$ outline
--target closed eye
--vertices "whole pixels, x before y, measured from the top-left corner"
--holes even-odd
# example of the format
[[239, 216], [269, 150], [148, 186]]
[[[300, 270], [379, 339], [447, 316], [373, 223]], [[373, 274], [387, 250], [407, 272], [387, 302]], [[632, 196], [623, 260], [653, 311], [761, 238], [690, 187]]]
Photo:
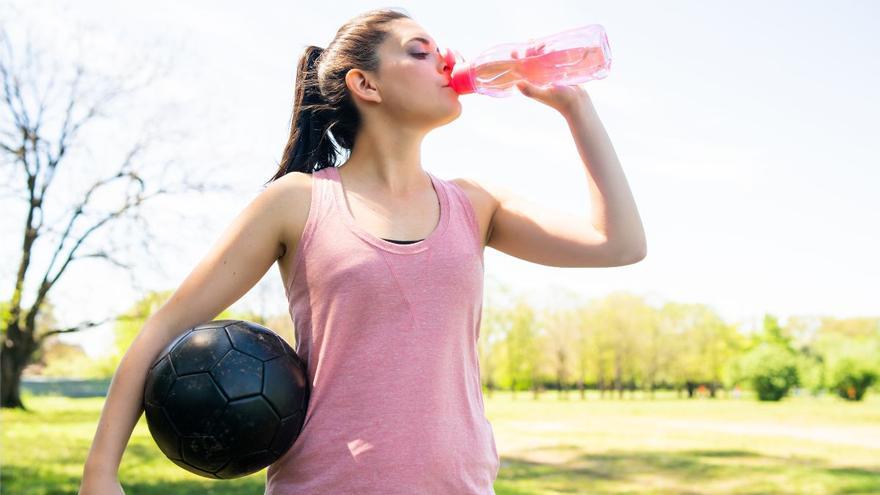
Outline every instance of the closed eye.
[[[425, 59], [428, 55], [432, 55], [429, 53], [424, 53], [420, 52], [418, 53], [413, 53], [412, 55], [420, 59]], [[439, 46], [436, 51], [441, 57]]]

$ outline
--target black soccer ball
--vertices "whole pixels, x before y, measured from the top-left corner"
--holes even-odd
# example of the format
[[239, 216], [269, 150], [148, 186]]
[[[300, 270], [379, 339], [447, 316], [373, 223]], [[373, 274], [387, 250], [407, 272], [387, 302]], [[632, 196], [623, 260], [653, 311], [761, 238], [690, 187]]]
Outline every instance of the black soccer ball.
[[189, 329], [168, 345], [151, 366], [145, 383], [143, 405], [150, 432], [162, 452], [177, 465], [197, 475], [217, 479], [234, 479], [257, 472], [277, 460], [293, 445], [303, 426], [310, 393], [307, 366], [287, 343], [271, 330], [255, 323], [242, 320], [216, 320]]

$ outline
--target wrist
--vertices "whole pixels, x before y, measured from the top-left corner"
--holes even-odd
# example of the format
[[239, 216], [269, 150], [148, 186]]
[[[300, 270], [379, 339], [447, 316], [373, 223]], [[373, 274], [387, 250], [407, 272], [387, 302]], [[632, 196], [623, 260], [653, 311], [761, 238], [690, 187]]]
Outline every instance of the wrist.
[[83, 471], [85, 475], [92, 477], [94, 476], [107, 477], [118, 477], [118, 470], [107, 463], [103, 463], [86, 461]]
[[568, 123], [581, 122], [592, 119], [598, 118], [596, 111], [588, 95], [573, 102], [560, 111]]
[[584, 93], [576, 98], [575, 98], [560, 110], [560, 111], [566, 119], [572, 119], [587, 116], [596, 112], [595, 111], [592, 102], [588, 94]]

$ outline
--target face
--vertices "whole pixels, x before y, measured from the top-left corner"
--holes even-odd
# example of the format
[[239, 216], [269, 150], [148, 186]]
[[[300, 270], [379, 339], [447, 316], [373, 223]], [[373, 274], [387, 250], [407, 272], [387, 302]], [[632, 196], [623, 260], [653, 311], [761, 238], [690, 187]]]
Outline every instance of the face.
[[380, 66], [377, 74], [372, 74], [373, 89], [365, 81], [359, 89], [369, 89], [370, 101], [378, 101], [379, 105], [371, 105], [371, 110], [377, 109], [388, 118], [425, 131], [444, 125], [456, 119], [461, 113], [459, 95], [447, 85], [450, 79], [451, 69], [444, 61], [437, 43], [422, 27], [410, 19], [396, 19], [390, 23], [390, 33], [379, 50]]

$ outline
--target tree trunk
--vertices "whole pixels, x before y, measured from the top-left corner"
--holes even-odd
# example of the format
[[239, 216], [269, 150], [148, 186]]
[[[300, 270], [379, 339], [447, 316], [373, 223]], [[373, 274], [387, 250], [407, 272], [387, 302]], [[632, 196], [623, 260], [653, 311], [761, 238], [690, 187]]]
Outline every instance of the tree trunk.
[[2, 370], [0, 373], [0, 407], [5, 408], [15, 408], [27, 410], [21, 400], [20, 395], [21, 376], [24, 368], [23, 364], [25, 361], [22, 356], [18, 356], [16, 351], [20, 348], [12, 344], [12, 340], [4, 339], [3, 345], [0, 349], [0, 363]]
[[615, 354], [615, 371], [614, 386], [618, 393], [618, 398], [622, 399], [623, 395], [622, 373], [622, 369], [621, 356], [619, 352]]

